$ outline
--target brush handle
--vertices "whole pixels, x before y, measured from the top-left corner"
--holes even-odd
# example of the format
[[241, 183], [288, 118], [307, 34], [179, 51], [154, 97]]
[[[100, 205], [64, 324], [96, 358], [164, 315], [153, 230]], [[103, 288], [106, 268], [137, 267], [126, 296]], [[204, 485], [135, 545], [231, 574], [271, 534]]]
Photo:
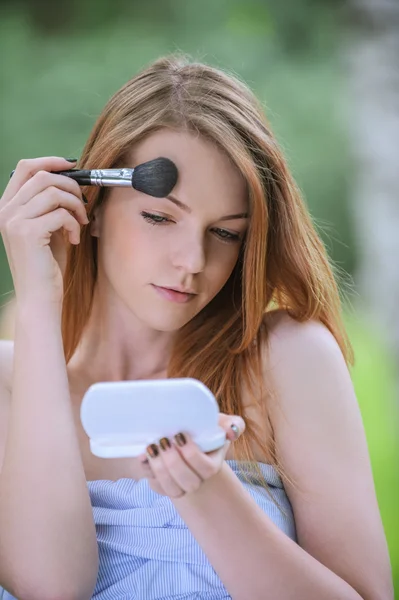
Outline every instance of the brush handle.
[[51, 173], [62, 175], [70, 178], [76, 181], [79, 185], [84, 186], [91, 185], [91, 170], [70, 169], [72, 170], [56, 171]]
[[[85, 170], [75, 169], [51, 172], [54, 174], [58, 174], [63, 175], [75, 180], [80, 186], [93, 186], [116, 187], [132, 187], [132, 181], [134, 169], [128, 168], [124, 168], [120, 169], [99, 169]], [[15, 171], [14, 169], [10, 175], [10, 179]]]

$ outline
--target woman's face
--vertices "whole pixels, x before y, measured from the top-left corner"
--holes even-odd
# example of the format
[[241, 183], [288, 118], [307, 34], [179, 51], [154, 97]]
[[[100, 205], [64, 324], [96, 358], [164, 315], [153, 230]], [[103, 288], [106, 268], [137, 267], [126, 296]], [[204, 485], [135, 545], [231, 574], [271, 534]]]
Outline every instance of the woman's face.
[[[226, 155], [208, 140], [192, 133], [163, 129], [152, 134], [135, 146], [127, 166], [133, 167], [159, 157], [167, 157], [175, 163], [179, 174], [178, 181], [169, 198], [155, 198], [130, 188], [112, 188], [107, 199], [98, 211], [91, 227], [92, 234], [99, 237], [99, 284], [115, 306], [122, 304], [142, 323], [157, 331], [176, 331], [198, 314], [219, 292], [227, 281], [236, 263], [248, 222], [246, 216], [248, 209], [244, 179]], [[189, 294], [170, 291], [179, 290]]]

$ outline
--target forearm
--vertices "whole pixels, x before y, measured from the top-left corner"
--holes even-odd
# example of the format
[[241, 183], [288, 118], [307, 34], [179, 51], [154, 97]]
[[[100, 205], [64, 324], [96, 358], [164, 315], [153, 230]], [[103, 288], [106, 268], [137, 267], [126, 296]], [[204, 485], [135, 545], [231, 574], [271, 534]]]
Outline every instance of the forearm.
[[198, 491], [173, 501], [178, 511], [207, 556], [210, 562], [234, 600], [262, 600], [266, 597], [291, 600], [362, 600], [360, 595], [347, 583], [306, 552], [277, 527], [260, 508], [248, 493], [225, 462], [221, 471], [214, 477], [203, 483]]
[[0, 550], [1, 576], [8, 579], [3, 584], [17, 585], [22, 596], [25, 589], [36, 590], [38, 597], [44, 598], [61, 593], [78, 597], [81, 590], [88, 589], [94, 584], [97, 571], [97, 543], [90, 501], [74, 423], [59, 321], [61, 316], [51, 307], [23, 307], [16, 315], [15, 347], [12, 397], [6, 449], [0, 481]]

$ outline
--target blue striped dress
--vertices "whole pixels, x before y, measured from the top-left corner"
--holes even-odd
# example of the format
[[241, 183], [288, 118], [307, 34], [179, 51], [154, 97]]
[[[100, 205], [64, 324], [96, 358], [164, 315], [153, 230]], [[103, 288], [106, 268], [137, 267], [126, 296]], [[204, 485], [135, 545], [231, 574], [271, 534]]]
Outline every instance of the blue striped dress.
[[[170, 499], [151, 490], [146, 479], [136, 480], [124, 478], [116, 481], [104, 480], [89, 481], [88, 485], [96, 527], [100, 561], [97, 582], [92, 600], [226, 600], [231, 598], [206, 556], [181, 518]], [[259, 463], [262, 474], [269, 486], [270, 492], [282, 510], [273, 502], [256, 477], [252, 475], [248, 483], [238, 470], [238, 462], [227, 459], [228, 464], [257, 503], [275, 524], [292, 539], [296, 540], [295, 526], [292, 509], [279, 475], [271, 465]], [[4, 591], [3, 600], [15, 600], [11, 595]]]

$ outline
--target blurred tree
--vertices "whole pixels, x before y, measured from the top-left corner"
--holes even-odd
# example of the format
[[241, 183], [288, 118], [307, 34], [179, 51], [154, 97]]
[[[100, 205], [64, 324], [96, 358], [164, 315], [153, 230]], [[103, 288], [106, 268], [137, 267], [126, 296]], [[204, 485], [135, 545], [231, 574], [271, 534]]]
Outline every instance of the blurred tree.
[[207, 2], [197, 2], [189, 0], [125, 0], [58, 0], [0, 0], [0, 10], [24, 13], [36, 31], [49, 35], [65, 34], [129, 19], [133, 22], [151, 22], [156, 29], [161, 24], [163, 29], [168, 26], [173, 30], [181, 30], [187, 23], [187, 16], [191, 17], [196, 12], [200, 20], [219, 20], [221, 15], [229, 13], [229, 21], [234, 22], [240, 28], [265, 35], [274, 31], [281, 45], [288, 53], [307, 52], [314, 50], [316, 45], [320, 46], [320, 34], [324, 39], [322, 44], [326, 45], [326, 31], [330, 30], [332, 34], [331, 40], [336, 36], [334, 27], [326, 28], [324, 23], [335, 20], [338, 7], [346, 0], [285, 0], [283, 4], [269, 0], [220, 0], [212, 6], [211, 12]]
[[357, 163], [357, 169], [354, 176], [353, 207], [360, 252], [360, 261], [357, 276], [361, 294], [378, 319], [383, 324], [399, 361], [399, 321], [398, 317], [399, 293], [399, 172], [398, 164], [399, 144], [399, 2], [395, 0], [349, 0], [350, 41], [347, 50], [349, 70], [349, 84], [352, 96], [350, 104], [353, 108], [350, 120], [353, 152]]
[[[0, 119], [0, 182], [4, 189], [10, 171], [21, 157], [55, 154], [78, 156], [93, 124], [108, 97], [143, 66], [161, 55], [181, 49], [198, 59], [231, 71], [246, 81], [262, 101], [267, 115], [307, 201], [333, 259], [343, 270], [351, 272], [356, 261], [347, 201], [351, 165], [347, 150], [347, 132], [341, 117], [342, 74], [336, 51], [339, 27], [337, 7], [347, 0], [284, 0], [283, 4], [268, 0], [150, 0], [143, 2], [132, 0], [61, 0], [50, 5], [50, 0], [0, 0], [0, 54], [7, 57], [0, 65], [1, 104]], [[13, 287], [5, 255], [0, 243], [0, 305], [8, 298], [1, 296]]]
[[167, 6], [170, 0], [151, 0], [145, 3], [140, 0], [114, 0], [110, 2], [106, 0], [59, 0], [55, 2], [51, 0], [0, 0], [0, 7], [5, 11], [15, 12], [17, 10], [25, 15], [35, 30], [46, 35], [59, 35], [63, 33], [68, 34], [72, 31], [100, 26], [104, 24], [109, 23], [128, 17], [134, 17], [139, 20], [152, 18], [155, 23], [163, 19], [167, 13]]

